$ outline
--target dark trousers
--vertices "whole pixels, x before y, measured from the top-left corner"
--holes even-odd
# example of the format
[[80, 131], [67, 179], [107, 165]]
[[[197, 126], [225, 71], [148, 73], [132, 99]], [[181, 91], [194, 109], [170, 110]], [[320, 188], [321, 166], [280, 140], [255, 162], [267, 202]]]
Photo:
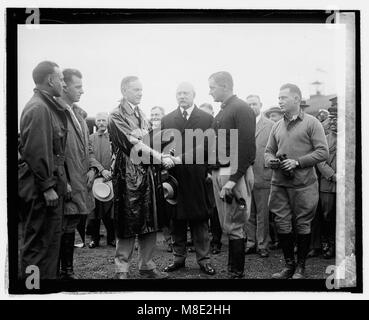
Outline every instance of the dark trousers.
[[102, 220], [106, 229], [107, 233], [107, 243], [112, 242], [114, 239], [115, 241], [114, 223], [112, 216], [113, 201], [106, 202], [102, 202], [98, 200], [95, 200], [95, 209], [93, 214], [93, 218], [89, 222], [88, 229], [91, 236], [91, 240], [95, 242], [99, 243], [100, 239], [100, 230], [101, 220]]
[[87, 215], [82, 215], [80, 220], [76, 228], [77, 228], [77, 230], [80, 235], [82, 242], [85, 243], [86, 227]]
[[221, 247], [222, 230], [219, 219], [218, 212], [216, 206], [213, 209], [212, 214], [210, 218], [210, 228], [212, 236], [211, 245], [212, 247], [216, 247], [220, 249]]
[[[209, 254], [210, 248], [210, 242], [208, 220], [189, 220], [188, 222], [190, 226], [192, 238], [194, 246], [196, 253], [196, 258], [199, 265], [202, 265], [209, 262], [210, 258]], [[186, 246], [187, 238], [187, 220], [181, 220], [173, 219], [173, 225], [172, 236], [173, 240], [174, 262], [177, 263], [182, 263], [185, 261], [187, 254]]]
[[322, 224], [321, 217], [321, 201], [319, 200], [317, 209], [313, 221], [312, 219], [311, 228], [311, 238], [310, 249], [315, 249], [320, 250], [321, 248], [321, 222]]
[[331, 244], [335, 244], [336, 226], [336, 193], [320, 192], [321, 207], [322, 217], [322, 240]]
[[22, 276], [26, 278], [26, 267], [34, 265], [39, 268], [41, 279], [56, 279], [58, 274], [58, 264], [62, 230], [63, 198], [59, 196], [59, 203], [57, 207], [47, 207], [43, 199], [37, 199], [24, 204], [23, 227], [23, 234], [21, 248], [21, 262]]

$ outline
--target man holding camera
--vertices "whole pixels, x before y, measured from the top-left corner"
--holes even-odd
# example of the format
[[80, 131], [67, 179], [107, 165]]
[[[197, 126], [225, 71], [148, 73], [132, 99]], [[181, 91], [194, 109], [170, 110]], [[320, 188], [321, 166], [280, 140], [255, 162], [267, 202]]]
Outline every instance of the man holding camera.
[[[310, 243], [311, 223], [314, 217], [319, 197], [318, 182], [314, 166], [328, 158], [328, 149], [327, 142], [322, 125], [316, 118], [303, 112], [300, 107], [302, 95], [300, 90], [295, 84], [285, 84], [280, 88], [279, 97], [279, 104], [284, 114], [284, 118], [273, 126], [265, 152], [265, 158], [266, 164], [273, 169], [269, 202], [270, 210], [276, 215], [275, 220], [279, 237], [285, 260], [286, 266], [281, 272], [273, 274], [272, 278], [277, 279], [300, 279], [305, 278], [305, 262]], [[297, 265], [295, 264], [294, 249], [294, 237], [292, 231], [292, 220], [294, 218], [297, 236]]]

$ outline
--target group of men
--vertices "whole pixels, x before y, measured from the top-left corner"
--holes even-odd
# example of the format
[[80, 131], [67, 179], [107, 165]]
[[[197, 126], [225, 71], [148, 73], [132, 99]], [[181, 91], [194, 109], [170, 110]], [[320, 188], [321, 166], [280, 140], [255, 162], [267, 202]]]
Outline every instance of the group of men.
[[[257, 249], [261, 256], [267, 257], [269, 242], [269, 213], [273, 214], [278, 240], [285, 258], [285, 268], [271, 277], [281, 279], [305, 277], [305, 260], [310, 247], [311, 222], [314, 218], [319, 198], [318, 180], [314, 166], [325, 167], [324, 177], [333, 183], [336, 179], [331, 176], [327, 139], [320, 121], [300, 109], [302, 96], [298, 86], [291, 84], [282, 85], [279, 95], [280, 109], [276, 111], [282, 118], [274, 124], [261, 113], [261, 101], [257, 95], [250, 95], [245, 102], [233, 93], [233, 78], [227, 71], [216, 72], [208, 77], [209, 93], [216, 102], [221, 102], [221, 109], [214, 119], [211, 105], [203, 104], [200, 108], [195, 105], [195, 88], [185, 81], [177, 87], [176, 95], [178, 106], [166, 116], [160, 107], [153, 107], [151, 121], [146, 118], [140, 107], [143, 89], [140, 79], [134, 76], [124, 77], [121, 83], [122, 100], [110, 114], [99, 114], [96, 119], [97, 132], [89, 136], [85, 119], [87, 114], [76, 104], [83, 93], [81, 72], [74, 69], [66, 69], [62, 72], [57, 64], [44, 60], [32, 72], [36, 86], [34, 95], [23, 110], [20, 125], [19, 195], [21, 202], [23, 232], [21, 248], [22, 277], [28, 265], [37, 265], [43, 279], [73, 279], [73, 251], [75, 230], [83, 215], [93, 214], [87, 225], [92, 236], [91, 249], [99, 244], [100, 219], [104, 217], [104, 223], [108, 231], [108, 244], [115, 245], [116, 280], [130, 278], [130, 267], [137, 239], [139, 273], [142, 278], [157, 279], [167, 278], [169, 273], [185, 267], [187, 235], [189, 227], [200, 271], [211, 276], [217, 273], [211, 262], [211, 254], [220, 252], [222, 232], [228, 238], [228, 278], [235, 279], [244, 278], [245, 255], [252, 248]], [[173, 253], [173, 262], [160, 271], [153, 261], [157, 232], [163, 229], [171, 244]], [[114, 199], [104, 203], [95, 199], [91, 191], [94, 180], [100, 177], [105, 181], [112, 181]], [[176, 182], [176, 202], [169, 204], [165, 201], [163, 182], [169, 177]], [[214, 138], [197, 139], [187, 132], [213, 133]], [[210, 240], [209, 219], [213, 239]], [[295, 243], [297, 247], [297, 263], [295, 259]]]

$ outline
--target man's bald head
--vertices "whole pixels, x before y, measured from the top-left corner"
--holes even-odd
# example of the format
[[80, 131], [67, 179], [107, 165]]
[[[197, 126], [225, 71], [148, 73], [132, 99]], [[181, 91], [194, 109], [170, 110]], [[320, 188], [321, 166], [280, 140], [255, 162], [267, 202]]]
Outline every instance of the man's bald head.
[[185, 109], [186, 109], [190, 108], [193, 104], [195, 96], [195, 90], [192, 84], [188, 82], [183, 82], [178, 85], [177, 89], [176, 94], [177, 101], [179, 106]]

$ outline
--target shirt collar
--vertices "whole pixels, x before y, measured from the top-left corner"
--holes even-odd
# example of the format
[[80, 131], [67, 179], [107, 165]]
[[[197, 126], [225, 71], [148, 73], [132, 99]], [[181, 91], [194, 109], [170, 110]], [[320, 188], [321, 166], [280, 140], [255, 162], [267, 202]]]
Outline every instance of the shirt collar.
[[261, 112], [256, 118], [256, 124], [260, 121], [261, 117]]
[[298, 114], [291, 117], [288, 117], [286, 113], [284, 113], [284, 120], [288, 122], [295, 121], [298, 119], [303, 120], [304, 118], [304, 113], [302, 109], [300, 108], [299, 112]]
[[[189, 119], [193, 110], [195, 105], [193, 104], [190, 108], [186, 109], [187, 115], [187, 119]], [[182, 107], [180, 107], [181, 112], [182, 116], [185, 109]]]
[[233, 98], [237, 96], [235, 95], [231, 95], [231, 96], [224, 100], [221, 105], [221, 109], [224, 109]]

